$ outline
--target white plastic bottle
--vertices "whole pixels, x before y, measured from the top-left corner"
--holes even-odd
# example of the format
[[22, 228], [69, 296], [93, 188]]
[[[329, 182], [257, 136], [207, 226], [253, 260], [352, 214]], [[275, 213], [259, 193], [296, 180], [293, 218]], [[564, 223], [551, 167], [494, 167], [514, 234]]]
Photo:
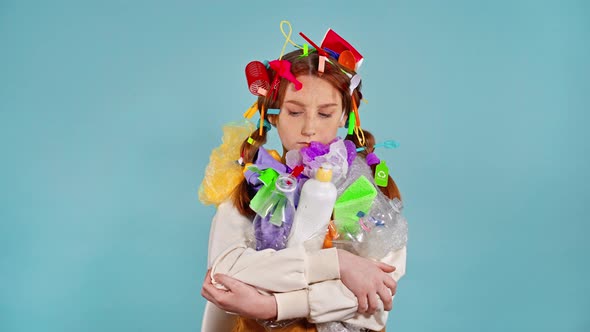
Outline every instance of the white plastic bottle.
[[[317, 249], [322, 247], [323, 242], [332, 213], [337, 196], [337, 190], [335, 186], [331, 181], [332, 175], [332, 170], [327, 165], [319, 168], [315, 175], [315, 179], [310, 179], [305, 182], [302, 188], [298, 205], [295, 214], [293, 224], [287, 246], [290, 247], [307, 241], [306, 246]], [[313, 239], [311, 242], [307, 240]]]

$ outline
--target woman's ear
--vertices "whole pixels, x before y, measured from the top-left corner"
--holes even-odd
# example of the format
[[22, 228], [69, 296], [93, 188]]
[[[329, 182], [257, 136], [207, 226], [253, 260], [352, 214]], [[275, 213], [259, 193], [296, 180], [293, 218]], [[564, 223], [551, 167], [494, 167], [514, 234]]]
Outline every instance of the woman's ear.
[[276, 127], [276, 126], [278, 119], [278, 115], [273, 114], [269, 114], [268, 116], [267, 114], [267, 118], [268, 120], [271, 124], [272, 125]]
[[348, 118], [348, 115], [346, 111], [344, 109], [339, 122], [339, 126], [341, 129], [345, 125]]

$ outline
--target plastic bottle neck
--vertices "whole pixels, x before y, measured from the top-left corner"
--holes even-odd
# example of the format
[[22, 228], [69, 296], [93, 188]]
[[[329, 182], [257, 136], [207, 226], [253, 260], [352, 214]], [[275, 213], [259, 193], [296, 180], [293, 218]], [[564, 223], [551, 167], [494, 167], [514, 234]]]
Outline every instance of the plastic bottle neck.
[[321, 167], [317, 170], [315, 177], [318, 181], [325, 182], [330, 182], [332, 178], [332, 171], [333, 170]]

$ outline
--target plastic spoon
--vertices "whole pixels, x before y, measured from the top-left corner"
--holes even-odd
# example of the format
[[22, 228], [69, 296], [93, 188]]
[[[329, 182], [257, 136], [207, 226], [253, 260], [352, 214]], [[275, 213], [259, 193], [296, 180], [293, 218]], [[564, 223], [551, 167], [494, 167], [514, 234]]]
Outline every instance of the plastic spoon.
[[352, 52], [348, 50], [345, 50], [340, 53], [340, 55], [338, 59], [338, 63], [339, 63], [346, 68], [351, 70], [355, 70], [356, 64], [356, 60]]

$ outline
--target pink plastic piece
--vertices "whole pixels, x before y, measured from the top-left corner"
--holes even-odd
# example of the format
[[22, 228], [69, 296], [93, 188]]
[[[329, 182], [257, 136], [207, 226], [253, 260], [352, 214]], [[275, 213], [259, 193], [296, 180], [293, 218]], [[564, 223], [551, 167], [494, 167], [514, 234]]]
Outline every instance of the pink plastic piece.
[[302, 87], [302, 83], [297, 80], [291, 71], [291, 63], [287, 60], [274, 60], [269, 62], [270, 67], [278, 73], [278, 75], [292, 82], [295, 86], [296, 90], [300, 90]]

